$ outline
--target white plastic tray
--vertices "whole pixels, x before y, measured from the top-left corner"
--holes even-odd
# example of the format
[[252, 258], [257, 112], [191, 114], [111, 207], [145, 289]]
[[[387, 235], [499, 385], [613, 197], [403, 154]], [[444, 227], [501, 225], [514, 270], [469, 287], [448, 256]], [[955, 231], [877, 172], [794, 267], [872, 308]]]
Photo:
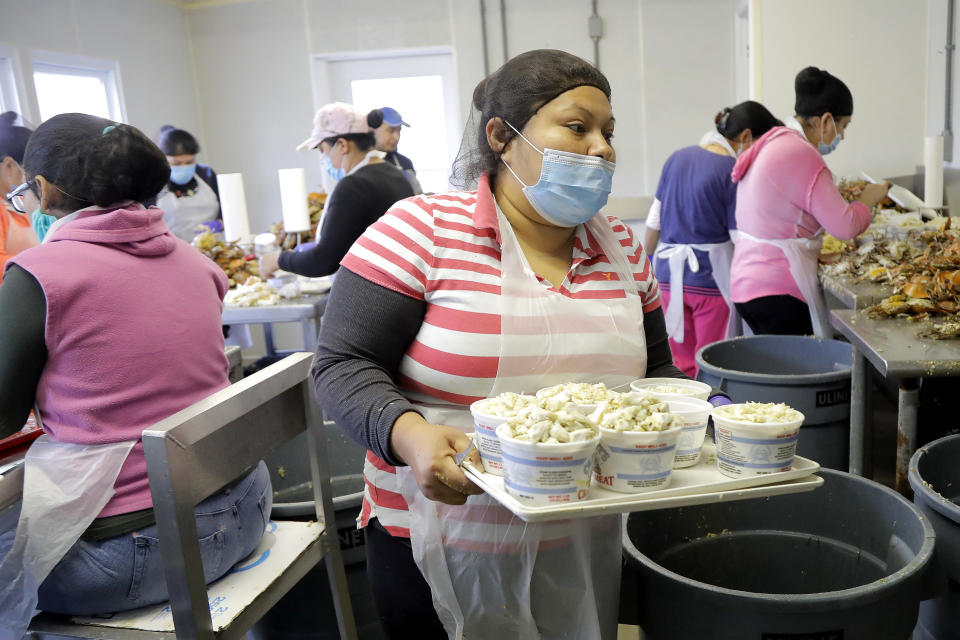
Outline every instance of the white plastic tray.
[[506, 492], [502, 477], [487, 473], [474, 467], [468, 460], [462, 465], [467, 477], [524, 521], [535, 522], [590, 517], [601, 515], [688, 506], [707, 503], [765, 497], [810, 491], [822, 485], [823, 479], [813, 474], [821, 468], [818, 463], [797, 455], [790, 471], [734, 479], [723, 475], [716, 468], [714, 443], [705, 441], [699, 463], [691, 467], [673, 470], [669, 486], [665, 489], [637, 494], [620, 493], [592, 484], [589, 497], [581, 501], [547, 506], [531, 507], [520, 502]]

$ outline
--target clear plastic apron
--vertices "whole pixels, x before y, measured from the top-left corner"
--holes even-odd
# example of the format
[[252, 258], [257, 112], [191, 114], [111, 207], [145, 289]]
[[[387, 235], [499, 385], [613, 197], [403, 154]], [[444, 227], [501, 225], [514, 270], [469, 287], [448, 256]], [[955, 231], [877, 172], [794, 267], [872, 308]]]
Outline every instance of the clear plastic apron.
[[215, 219], [219, 208], [219, 202], [215, 192], [204, 180], [197, 176], [196, 180], [197, 186], [194, 195], [177, 198], [173, 192], [166, 191], [159, 196], [156, 205], [164, 211], [164, 221], [174, 235], [189, 242], [193, 239], [197, 225]]
[[731, 338], [737, 335], [738, 315], [730, 297], [730, 270], [734, 249], [733, 240], [720, 243], [679, 244], [669, 243], [659, 243], [654, 253], [654, 259], [665, 259], [669, 261], [670, 275], [670, 298], [665, 315], [667, 334], [678, 343], [684, 343], [684, 302], [683, 275], [688, 266], [692, 272], [699, 272], [699, 263], [694, 250], [706, 251], [713, 271], [713, 277], [722, 296], [730, 311], [725, 338]]
[[82, 445], [58, 442], [43, 434], [32, 444], [25, 457], [23, 494], [17, 530], [0, 531], [0, 548], [10, 548], [0, 564], [0, 640], [21, 640], [35, 611], [38, 600], [37, 591], [40, 585], [106, 505], [114, 493], [114, 484], [123, 464], [136, 441], [130, 441], [99, 445]]
[[[486, 495], [471, 496], [464, 506], [452, 506], [428, 500], [419, 491], [408, 468], [397, 469], [403, 494], [410, 507], [410, 530], [414, 558], [431, 587], [436, 610], [450, 638], [476, 640], [515, 638], [616, 638], [621, 556], [620, 516], [526, 524]], [[603, 382], [611, 387], [622, 386], [645, 374], [646, 360], [642, 304], [626, 256], [602, 213], [585, 225], [598, 241], [627, 292], [627, 299], [592, 301], [571, 299], [540, 284], [521, 251], [509, 222], [497, 211], [502, 240], [501, 341], [498, 374], [489, 396], [506, 391], [533, 392], [538, 388], [566, 382]], [[473, 431], [469, 410], [419, 406], [427, 421]], [[594, 357], [572, 353], [570, 344], [587, 345], [580, 353], [616, 354], [623, 357]]]
[[790, 272], [797, 286], [807, 302], [815, 336], [823, 338], [831, 338], [833, 333], [831, 326], [827, 307], [818, 278], [818, 259], [822, 244], [823, 231], [822, 227], [814, 236], [807, 238], [773, 239], [755, 237], [739, 229], [737, 238], [778, 247], [782, 250], [787, 260]]

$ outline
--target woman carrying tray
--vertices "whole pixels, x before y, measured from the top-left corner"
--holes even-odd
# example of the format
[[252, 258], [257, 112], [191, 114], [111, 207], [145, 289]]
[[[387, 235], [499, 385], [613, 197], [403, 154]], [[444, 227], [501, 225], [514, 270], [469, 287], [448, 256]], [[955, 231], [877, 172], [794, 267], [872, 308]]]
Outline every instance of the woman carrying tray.
[[672, 364], [656, 280], [639, 242], [619, 219], [597, 214], [609, 195], [615, 159], [609, 82], [597, 69], [575, 56], [555, 50], [537, 50], [518, 55], [478, 85], [473, 96], [474, 111], [455, 169], [455, 178], [474, 189], [402, 200], [364, 232], [344, 259], [324, 317], [314, 374], [319, 398], [328, 415], [367, 449], [365, 498], [358, 524], [367, 530], [368, 572], [381, 620], [389, 636], [433, 638], [579, 637], [612, 638], [616, 636], [620, 556], [619, 517], [527, 525], [479, 491], [455, 464], [454, 455], [467, 449], [471, 402], [507, 391], [528, 391], [563, 382], [602, 382], [618, 388], [643, 375], [685, 377]]

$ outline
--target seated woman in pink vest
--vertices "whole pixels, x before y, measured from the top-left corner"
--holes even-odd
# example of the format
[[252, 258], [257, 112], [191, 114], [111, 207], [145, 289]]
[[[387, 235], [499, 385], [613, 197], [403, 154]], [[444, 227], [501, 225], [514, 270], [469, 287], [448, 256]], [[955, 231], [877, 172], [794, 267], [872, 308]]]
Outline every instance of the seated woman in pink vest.
[[[15, 207], [29, 189], [40, 201], [40, 210], [57, 218], [41, 244], [10, 259], [0, 291], [0, 439], [20, 429], [33, 405], [54, 450], [63, 443], [108, 447], [119, 442], [129, 445], [107, 487], [103, 509], [80, 516], [89, 523], [39, 586], [38, 608], [51, 612], [85, 615], [120, 611], [168, 600], [141, 437], [142, 430], [229, 385], [221, 322], [222, 299], [229, 285], [221, 269], [167, 229], [160, 209], [148, 205], [169, 180], [170, 169], [162, 151], [136, 128], [83, 114], [62, 114], [48, 120], [36, 130], [27, 147], [23, 164], [26, 181], [10, 198]], [[196, 521], [207, 582], [217, 579], [257, 546], [272, 508], [270, 479], [262, 463], [198, 505]], [[67, 471], [71, 447], [62, 447], [65, 469], [52, 472], [58, 483], [88, 489], [89, 477]], [[11, 568], [10, 537], [0, 535], [0, 575]], [[23, 505], [31, 487], [29, 453]]]
[[736, 202], [736, 223], [738, 235], [731, 267], [731, 296], [737, 310], [755, 334], [818, 335], [827, 336], [831, 333], [817, 277], [817, 262], [823, 230], [842, 240], [849, 240], [863, 232], [870, 224], [870, 209], [887, 195], [888, 184], [868, 185], [857, 202], [845, 203], [834, 183], [833, 176], [822, 157], [837, 148], [853, 115], [853, 96], [846, 84], [825, 70], [808, 67], [799, 72], [795, 80], [795, 116], [786, 122], [786, 126], [773, 128], [739, 156], [732, 173], [733, 182], [738, 183]]

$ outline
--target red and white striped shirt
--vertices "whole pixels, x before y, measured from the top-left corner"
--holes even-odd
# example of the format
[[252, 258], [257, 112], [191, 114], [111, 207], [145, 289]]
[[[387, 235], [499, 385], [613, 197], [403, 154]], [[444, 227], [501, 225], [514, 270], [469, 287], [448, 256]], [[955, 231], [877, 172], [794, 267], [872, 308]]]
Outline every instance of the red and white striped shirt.
[[[342, 266], [374, 283], [427, 303], [423, 324], [402, 360], [396, 381], [400, 391], [414, 403], [445, 409], [460, 409], [465, 417], [464, 427], [470, 427], [469, 403], [489, 396], [497, 375], [500, 353], [500, 331], [499, 298], [501, 289], [500, 236], [496, 206], [487, 175], [481, 178], [477, 191], [413, 197], [397, 203], [356, 241], [342, 262]], [[583, 300], [584, 314], [603, 306], [605, 301], [627, 296], [614, 268], [583, 224], [576, 231], [570, 271], [558, 291], [538, 275], [541, 284], [575, 300]], [[365, 494], [359, 522], [364, 527], [373, 516], [392, 534], [409, 538], [407, 504], [400, 492], [395, 469], [368, 451], [364, 468]], [[659, 290], [647, 257], [629, 227], [614, 217], [608, 217], [612, 230], [625, 251], [646, 313], [660, 306]], [[589, 340], [563, 340], [563, 348], [574, 356], [589, 348]], [[516, 380], [514, 388], [530, 388], [523, 380]], [[623, 355], [611, 352], [603, 357], [615, 358]]]

